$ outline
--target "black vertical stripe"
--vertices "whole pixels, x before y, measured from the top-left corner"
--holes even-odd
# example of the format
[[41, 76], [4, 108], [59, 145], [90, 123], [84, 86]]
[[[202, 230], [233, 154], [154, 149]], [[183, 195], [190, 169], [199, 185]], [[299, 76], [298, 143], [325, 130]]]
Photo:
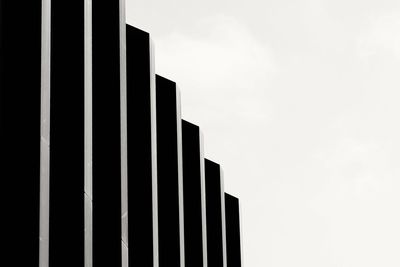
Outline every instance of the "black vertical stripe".
[[0, 0], [0, 158], [1, 202], [0, 206], [2, 213], [1, 220], [3, 229], [2, 236], [2, 259], [5, 264], [10, 263], [15, 266], [38, 266], [39, 260], [39, 217], [40, 171], [40, 127], [41, 71], [41, 0], [12, 1], [6, 0]]
[[183, 162], [183, 189], [184, 203], [185, 249], [185, 267], [203, 267], [203, 240], [202, 217], [202, 200], [201, 177], [201, 160], [204, 160], [201, 155], [200, 140], [200, 131], [199, 127], [183, 120], [182, 123], [182, 140]]
[[51, 267], [73, 266], [78, 267], [84, 265], [84, 128], [84, 1], [78, 0], [52, 1], [51, 20], [52, 18], [51, 33], [51, 125], [50, 133], [51, 137], [50, 156], [50, 250], [49, 262]]
[[152, 267], [154, 262], [153, 255], [153, 215], [152, 152], [153, 154], [151, 139], [152, 130], [151, 119], [152, 110], [151, 109], [151, 94], [150, 81], [155, 78], [151, 76], [150, 40], [149, 34], [133, 27], [128, 25], [127, 28], [127, 109], [128, 131], [128, 214], [129, 218], [128, 222], [129, 266], [134, 266]]
[[180, 253], [179, 210], [178, 170], [178, 148], [177, 137], [178, 133], [177, 122], [177, 97], [176, 84], [160, 76], [156, 76], [157, 117], [157, 146], [158, 168], [158, 201], [159, 235], [159, 267], [173, 267], [180, 266]]
[[93, 97], [93, 155], [93, 241], [93, 267], [110, 266], [121, 266], [121, 144], [121, 136], [120, 75], [120, 11], [119, 0], [106, 1], [102, 0], [92, 0], [92, 23]]
[[227, 267], [241, 267], [241, 240], [240, 219], [239, 200], [235, 197], [225, 193], [226, 230], [227, 248]]
[[206, 195], [206, 205], [207, 211], [206, 215], [207, 221], [207, 245], [208, 267], [219, 267], [223, 266], [223, 250], [222, 217], [222, 198], [221, 175], [220, 167], [218, 164], [206, 159], [205, 162]]

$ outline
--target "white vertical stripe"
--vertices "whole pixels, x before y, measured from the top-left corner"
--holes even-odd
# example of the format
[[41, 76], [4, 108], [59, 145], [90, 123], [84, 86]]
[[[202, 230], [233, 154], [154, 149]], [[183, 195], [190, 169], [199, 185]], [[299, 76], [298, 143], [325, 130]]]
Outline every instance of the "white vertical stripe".
[[240, 200], [239, 203], [239, 218], [240, 236], [240, 244], [241, 262], [241, 267], [243, 267], [244, 262], [243, 243], [243, 229], [244, 229], [243, 225], [242, 210], [242, 206]]
[[128, 238], [128, 219], [129, 221], [128, 212], [128, 165], [127, 158], [128, 154], [127, 147], [128, 142], [127, 135], [127, 95], [126, 52], [126, 5], [125, 0], [120, 0], [119, 3], [120, 11], [119, 9], [120, 23], [120, 61], [120, 100], [121, 132], [121, 238], [122, 242], [125, 242], [126, 250], [123, 250], [121, 255], [123, 264], [128, 266], [129, 260], [129, 256], [128, 251], [129, 247]]
[[129, 257], [128, 253], [129, 253], [127, 245], [122, 241], [121, 242], [122, 259], [122, 267], [128, 267], [129, 265], [128, 259]]
[[84, 106], [84, 148], [85, 146], [84, 155], [84, 191], [85, 207], [84, 211], [85, 215], [85, 236], [84, 251], [85, 249], [84, 258], [85, 256], [84, 265], [86, 267], [93, 267], [93, 234], [92, 230], [93, 226], [93, 213], [92, 208], [93, 194], [92, 196], [93, 175], [92, 140], [93, 125], [92, 124], [92, 82], [93, 78], [92, 71], [92, 0], [85, 0], [84, 5]]
[[48, 267], [49, 263], [49, 200], [50, 194], [49, 190], [50, 182], [50, 88], [51, 38], [51, 0], [42, 0], [42, 14], [41, 31], [42, 35], [41, 40], [41, 129], [40, 152], [40, 209], [39, 244], [39, 267]]
[[157, 155], [157, 128], [156, 105], [156, 86], [155, 63], [155, 53], [154, 44], [150, 37], [149, 43], [150, 41], [150, 94], [151, 100], [150, 104], [151, 120], [151, 134], [152, 174], [152, 184], [153, 218], [153, 267], [159, 267], [159, 254], [158, 231], [158, 188]]
[[185, 266], [185, 254], [184, 231], [184, 212], [183, 189], [183, 171], [182, 148], [182, 130], [181, 107], [181, 100], [180, 91], [178, 87], [176, 87], [176, 96], [177, 118], [177, 128], [178, 162], [178, 175], [179, 209], [179, 223], [180, 245], [180, 266], [183, 267]]
[[93, 236], [93, 210], [92, 199], [86, 194], [84, 194], [85, 206], [85, 232], [84, 230], [85, 238], [85, 248], [84, 246], [85, 254], [85, 267], [89, 267], [93, 266], [93, 256], [92, 258], [93, 248], [92, 244]]
[[226, 233], [226, 229], [225, 202], [224, 182], [224, 174], [222, 168], [223, 167], [220, 167], [221, 187], [221, 205], [222, 225], [222, 238], [223, 244], [222, 242], [223, 248], [223, 267], [227, 267], [227, 256]]
[[205, 169], [204, 148], [204, 136], [202, 132], [200, 130], [200, 166], [201, 176], [200, 174], [201, 182], [201, 199], [202, 227], [202, 233], [203, 261], [203, 267], [207, 267], [208, 265], [207, 244], [207, 227], [206, 206], [206, 199], [205, 178]]
[[92, 74], [92, 0], [85, 0], [84, 12], [85, 16], [84, 21], [84, 52], [85, 50], [84, 59], [84, 74], [85, 112], [85, 127], [84, 125], [85, 133], [85, 152], [84, 156], [85, 160], [85, 192], [92, 200], [92, 130], [93, 132], [92, 125]]

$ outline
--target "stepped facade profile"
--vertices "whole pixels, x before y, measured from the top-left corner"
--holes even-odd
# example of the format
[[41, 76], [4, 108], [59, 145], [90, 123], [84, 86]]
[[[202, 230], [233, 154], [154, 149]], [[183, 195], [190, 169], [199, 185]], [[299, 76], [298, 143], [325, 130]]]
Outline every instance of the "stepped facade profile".
[[181, 118], [180, 92], [175, 82], [156, 74], [154, 68], [154, 47], [149, 33], [126, 24], [124, 0], [79, 0], [63, 1], [41, 0], [0, 0], [0, 156], [1, 203], [3, 230], [2, 261], [16, 266], [33, 267], [185, 267], [242, 267], [241, 233], [239, 199], [224, 192], [223, 172], [220, 165], [205, 158], [203, 150], [203, 134], [198, 126]]

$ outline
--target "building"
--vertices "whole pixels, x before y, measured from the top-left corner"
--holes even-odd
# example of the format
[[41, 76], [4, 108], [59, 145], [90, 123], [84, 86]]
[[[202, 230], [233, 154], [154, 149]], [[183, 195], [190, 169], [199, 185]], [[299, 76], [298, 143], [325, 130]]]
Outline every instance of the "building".
[[0, 149], [1, 157], [0, 176], [3, 190], [1, 203], [3, 227], [3, 261], [26, 267], [99, 266], [152, 266], [156, 267], [187, 266], [232, 267], [241, 265], [240, 217], [238, 199], [224, 192], [222, 169], [219, 165], [204, 158], [202, 136], [199, 127], [181, 119], [179, 90], [174, 82], [155, 74], [152, 42], [149, 34], [125, 24], [124, 1], [73, 0], [69, 1], [31, 0], [16, 1], [0, 0]]

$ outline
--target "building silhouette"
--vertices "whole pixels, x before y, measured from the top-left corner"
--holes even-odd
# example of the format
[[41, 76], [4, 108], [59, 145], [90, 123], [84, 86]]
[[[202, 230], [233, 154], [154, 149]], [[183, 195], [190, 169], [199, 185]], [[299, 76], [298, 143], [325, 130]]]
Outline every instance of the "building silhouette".
[[13, 262], [13, 266], [38, 267], [73, 267], [129, 266], [152, 267], [234, 267], [242, 265], [239, 200], [224, 192], [223, 173], [220, 165], [204, 158], [202, 133], [199, 127], [181, 119], [180, 95], [176, 83], [156, 74], [154, 70], [154, 47], [149, 33], [125, 24], [125, 1], [76, 0], [66, 1], [36, 0], [0, 0], [0, 151], [1, 157], [0, 176], [2, 193], [1, 205], [3, 230], [2, 262]]

